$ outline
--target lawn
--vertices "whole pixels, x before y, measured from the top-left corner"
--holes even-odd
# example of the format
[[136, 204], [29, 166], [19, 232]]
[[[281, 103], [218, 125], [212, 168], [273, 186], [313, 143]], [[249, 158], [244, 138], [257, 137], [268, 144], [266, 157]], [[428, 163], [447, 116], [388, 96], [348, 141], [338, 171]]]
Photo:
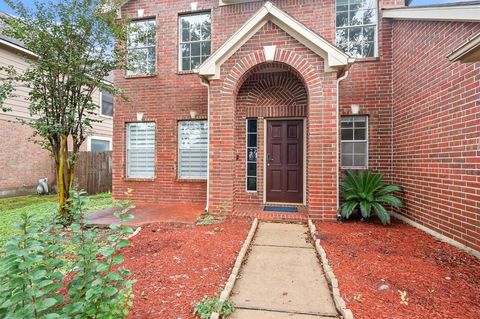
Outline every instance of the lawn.
[[[57, 195], [48, 195], [44, 196], [32, 195], [22, 196], [0, 199], [0, 246], [4, 244], [11, 236], [16, 231], [14, 226], [19, 220], [20, 215], [25, 212], [39, 216], [46, 216], [55, 214], [57, 210]], [[93, 211], [108, 208], [113, 206], [113, 200], [111, 194], [106, 193], [102, 194], [88, 196], [87, 211]]]
[[334, 224], [318, 222], [317, 227], [321, 242], [339, 282], [340, 291], [348, 306], [352, 310], [354, 317], [360, 319], [380, 318], [391, 319], [469, 318], [479, 318], [480, 310], [480, 260], [419, 230], [399, 221], [393, 221], [392, 225], [384, 226], [376, 222], [349, 222]]

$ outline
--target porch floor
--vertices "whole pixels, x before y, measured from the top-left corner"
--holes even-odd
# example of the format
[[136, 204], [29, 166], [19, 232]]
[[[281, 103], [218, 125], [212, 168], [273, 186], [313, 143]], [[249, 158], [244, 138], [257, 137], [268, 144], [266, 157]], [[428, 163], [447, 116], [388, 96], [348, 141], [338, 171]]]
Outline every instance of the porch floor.
[[[145, 226], [144, 225], [155, 223], [171, 223], [194, 224], [199, 216], [203, 213], [205, 206], [204, 204], [155, 204], [135, 203], [133, 209], [129, 212], [134, 215], [134, 219], [131, 220], [126, 224], [133, 227]], [[118, 223], [118, 219], [114, 216], [114, 212], [119, 211], [118, 207], [98, 211], [90, 214], [88, 217], [93, 224], [99, 226], [107, 226], [113, 223]]]
[[261, 220], [276, 221], [307, 221], [308, 215], [306, 207], [302, 206], [298, 206], [298, 212], [282, 212], [268, 211], [264, 211], [264, 205], [236, 205], [234, 210], [231, 216], [238, 217], [250, 217], [257, 218]]

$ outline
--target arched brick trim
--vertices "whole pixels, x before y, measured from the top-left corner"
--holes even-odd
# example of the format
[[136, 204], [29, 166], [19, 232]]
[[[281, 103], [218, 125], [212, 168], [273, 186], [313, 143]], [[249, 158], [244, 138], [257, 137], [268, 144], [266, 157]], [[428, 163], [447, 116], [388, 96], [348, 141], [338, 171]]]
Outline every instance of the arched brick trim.
[[318, 92], [321, 91], [321, 85], [316, 76], [315, 76], [319, 71], [309, 63], [307, 59], [293, 51], [285, 49], [277, 49], [275, 56], [273, 61], [266, 61], [263, 50], [257, 50], [245, 56], [234, 65], [223, 82], [223, 93], [236, 96], [244, 82], [250, 75], [261, 70], [269, 67], [268, 62], [279, 62], [285, 64], [286, 69], [287, 69], [295, 74], [302, 80], [309, 96], [312, 91]]
[[[254, 73], [248, 77], [243, 84], [236, 97], [236, 104], [237, 108], [241, 105], [245, 112], [246, 117], [307, 117], [308, 95], [304, 83], [297, 75], [289, 71], [285, 64], [276, 62], [260, 65], [263, 66], [267, 65], [269, 69], [261, 68], [261, 72]], [[238, 113], [238, 108], [235, 113]]]

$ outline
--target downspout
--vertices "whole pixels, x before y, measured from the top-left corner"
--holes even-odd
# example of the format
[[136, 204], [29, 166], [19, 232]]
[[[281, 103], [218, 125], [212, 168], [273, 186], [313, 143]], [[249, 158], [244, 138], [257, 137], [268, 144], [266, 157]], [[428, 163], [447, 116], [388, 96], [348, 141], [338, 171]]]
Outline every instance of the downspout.
[[209, 209], [209, 204], [210, 184], [210, 180], [209, 176], [210, 170], [210, 85], [209, 81], [205, 77], [201, 77], [200, 79], [201, 81], [201, 85], [207, 87], [208, 96], [207, 97], [207, 151], [207, 181], [206, 202], [205, 213], [208, 213]]
[[339, 95], [339, 86], [340, 82], [347, 78], [349, 73], [348, 69], [341, 77], [337, 79], [336, 85], [337, 93], [336, 109], [337, 123], [337, 128], [336, 133], [337, 131], [336, 156], [336, 180], [337, 212], [339, 207], [340, 201], [339, 186], [340, 176], [339, 178], [340, 172], [340, 167], [339, 163], [340, 159], [339, 155], [340, 135], [340, 131], [339, 133], [341, 123], [340, 120], [340, 116]]

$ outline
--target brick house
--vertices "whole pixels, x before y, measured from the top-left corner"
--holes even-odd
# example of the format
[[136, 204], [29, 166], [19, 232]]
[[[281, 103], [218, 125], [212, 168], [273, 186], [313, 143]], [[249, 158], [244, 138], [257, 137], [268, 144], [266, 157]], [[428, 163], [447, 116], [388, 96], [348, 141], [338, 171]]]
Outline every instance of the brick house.
[[[55, 177], [54, 163], [49, 152], [43, 149], [38, 145], [29, 140], [33, 133], [31, 128], [20, 123], [21, 120], [30, 120], [28, 96], [28, 90], [24, 87], [17, 87], [13, 95], [5, 100], [4, 106], [11, 108], [10, 112], [0, 113], [0, 197], [12, 196], [26, 194], [34, 194], [39, 179], [48, 178], [49, 184], [54, 185]], [[97, 90], [92, 97], [98, 102], [99, 108], [97, 119], [101, 119], [102, 123], [95, 123], [86, 141], [82, 146], [82, 151], [104, 151], [111, 150], [112, 146], [113, 116], [113, 98], [110, 93]], [[0, 65], [4, 67], [13, 66], [20, 72], [26, 70], [30, 64], [35, 61], [36, 55], [24, 47], [22, 43], [15, 39], [0, 35]], [[104, 80], [112, 83], [114, 78], [110, 77]]]
[[134, 189], [135, 198], [144, 202], [170, 203], [183, 202], [204, 204], [208, 212], [224, 212], [240, 215], [262, 210], [265, 204], [295, 206], [313, 219], [335, 220], [339, 200], [338, 187], [343, 169], [366, 169], [384, 173], [387, 181], [405, 186], [406, 207], [400, 216], [476, 250], [480, 250], [480, 149], [480, 63], [472, 61], [453, 62], [446, 57], [457, 54], [459, 59], [469, 52], [478, 52], [478, 45], [465, 46], [466, 42], [480, 32], [480, 2], [472, 2], [453, 5], [409, 8], [403, 0], [301, 0], [253, 1], [244, 0], [154, 1], [124, 1], [120, 15], [133, 19], [128, 44], [129, 54], [140, 58], [127, 72], [115, 71], [115, 83], [126, 91], [129, 101], [117, 101], [114, 122], [114, 163], [113, 194], [120, 199], [128, 188]]

